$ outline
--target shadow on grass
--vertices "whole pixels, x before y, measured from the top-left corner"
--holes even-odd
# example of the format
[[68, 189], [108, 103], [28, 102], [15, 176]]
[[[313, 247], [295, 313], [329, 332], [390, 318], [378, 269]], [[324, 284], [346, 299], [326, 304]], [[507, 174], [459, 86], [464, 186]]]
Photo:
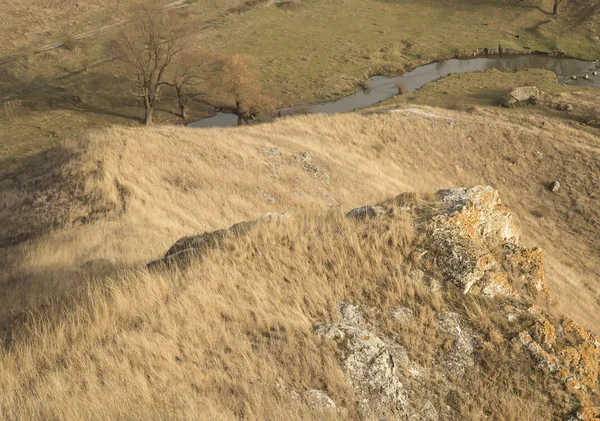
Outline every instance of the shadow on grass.
[[[454, 0], [456, 1], [443, 2], [445, 8], [451, 9], [455, 7], [463, 8], [466, 6], [490, 8], [513, 9], [517, 8], [522, 9], [536, 9], [547, 15], [552, 15], [551, 11], [544, 10], [541, 6], [533, 4], [528, 4], [522, 1], [518, 1], [507, 3], [494, 2], [493, 4], [488, 0]], [[406, 2], [403, 0], [377, 0], [384, 3], [389, 3], [402, 5]], [[434, 1], [430, 5], [434, 4], [439, 6], [442, 2]]]

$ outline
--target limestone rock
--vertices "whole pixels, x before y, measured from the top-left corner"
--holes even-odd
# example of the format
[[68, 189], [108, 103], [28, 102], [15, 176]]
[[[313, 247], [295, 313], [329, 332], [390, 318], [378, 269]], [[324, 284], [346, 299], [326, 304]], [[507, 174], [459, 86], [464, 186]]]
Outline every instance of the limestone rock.
[[543, 251], [539, 248], [527, 248], [514, 243], [504, 243], [502, 246], [502, 252], [504, 259], [504, 264], [508, 266], [514, 276], [518, 276], [520, 280], [529, 290], [534, 296], [541, 294], [549, 299], [550, 294], [545, 279], [543, 257]]
[[390, 310], [390, 314], [392, 318], [400, 322], [407, 322], [414, 318], [415, 316], [414, 311], [409, 307], [408, 307], [401, 306], [394, 309]]
[[431, 218], [427, 228], [429, 250], [446, 278], [462, 289], [464, 293], [469, 293], [476, 284], [477, 287], [473, 292], [491, 296], [499, 295], [514, 296], [516, 292], [490, 250], [493, 245], [509, 242], [517, 242], [518, 234], [509, 209], [502, 205], [497, 191], [490, 187], [476, 186], [471, 188], [463, 188], [439, 191], [437, 194], [441, 202], [437, 214]]
[[[364, 324], [363, 318], [358, 312], [358, 307], [342, 303], [342, 314], [345, 322], [341, 324], [323, 324], [315, 326], [313, 330], [315, 334], [329, 340], [333, 339], [339, 342], [343, 350], [342, 361], [343, 370], [349, 383], [357, 393], [359, 399], [358, 404], [361, 413], [366, 420], [380, 420], [385, 414], [394, 413], [397, 420], [412, 419], [416, 420], [422, 419], [410, 400], [407, 389], [398, 376], [397, 367], [401, 366], [408, 366], [410, 362], [406, 350], [396, 343], [382, 339], [366, 327], [356, 326]], [[349, 322], [355, 325], [344, 323]]]
[[555, 192], [559, 190], [560, 188], [560, 184], [559, 182], [555, 180], [548, 184], [548, 190], [552, 192]]
[[424, 421], [438, 421], [439, 419], [438, 413], [435, 407], [431, 402], [432, 401], [427, 401], [423, 406], [420, 411], [421, 415], [421, 420]]
[[320, 409], [332, 409], [336, 408], [336, 404], [324, 391], [316, 389], [310, 389], [306, 391], [306, 397], [313, 407]]
[[503, 106], [508, 107], [512, 107], [522, 103], [534, 103], [542, 94], [540, 90], [536, 87], [525, 86], [523, 87], [518, 87], [514, 88], [507, 94], [502, 103]]
[[596, 389], [600, 372], [600, 339], [571, 320], [566, 319], [559, 323], [537, 306], [532, 306], [520, 312], [534, 318], [534, 323], [527, 329], [520, 332], [515, 339], [529, 351], [541, 369], [552, 375], [563, 384], [577, 409], [577, 419], [584, 420], [593, 420], [600, 412], [591, 403], [589, 394]]
[[364, 326], [365, 322], [357, 306], [351, 304], [345, 303], [340, 304], [340, 310], [342, 317], [343, 323], [355, 327]]
[[441, 358], [444, 366], [449, 374], [460, 376], [464, 374], [466, 369], [474, 365], [474, 359], [473, 355], [474, 351], [472, 334], [464, 325], [460, 317], [457, 313], [449, 312], [439, 314], [438, 321], [440, 330], [453, 338], [452, 349], [448, 352], [442, 354]]

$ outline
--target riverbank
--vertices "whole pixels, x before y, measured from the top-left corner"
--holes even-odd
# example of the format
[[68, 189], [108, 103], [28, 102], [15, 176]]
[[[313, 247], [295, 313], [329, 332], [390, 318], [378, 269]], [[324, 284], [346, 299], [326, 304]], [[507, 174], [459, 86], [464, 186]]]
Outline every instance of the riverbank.
[[[260, 80], [268, 94], [285, 106], [333, 100], [358, 91], [366, 79], [376, 74], [397, 75], [421, 65], [487, 48], [489, 53], [501, 45], [504, 51], [538, 51], [590, 59], [600, 58], [600, 44], [594, 37], [599, 27], [600, 14], [584, 13], [583, 6], [571, 1], [558, 17], [547, 14], [551, 9], [550, 0], [536, 6], [510, 1], [477, 1], [466, 4], [459, 0], [444, 2], [405, 0], [368, 1], [362, 0], [319, 1], [305, 0], [293, 6], [270, 2], [257, 4], [240, 13], [221, 15], [212, 26], [195, 35], [195, 44], [222, 53], [255, 55], [261, 66]], [[115, 34], [104, 33], [83, 42], [72, 50], [62, 48], [1, 66], [0, 96], [24, 88], [24, 93], [3, 106], [0, 117], [3, 133], [0, 142], [0, 167], [48, 147], [63, 139], [79, 135], [91, 129], [117, 124], [138, 125], [142, 109], [128, 93], [129, 84], [111, 61], [82, 70], [86, 60], [101, 58], [101, 43]], [[156, 113], [157, 121], [163, 123], [182, 123], [166, 95]], [[190, 109], [190, 122], [208, 115], [208, 108], [196, 102]], [[202, 6], [196, 2], [190, 6], [189, 13], [202, 15]], [[595, 10], [599, 3], [595, 1], [585, 6]], [[43, 86], [39, 89], [27, 90], [31, 84]]]
[[[332, 101], [280, 109], [276, 114], [281, 116], [299, 114], [321, 113], [328, 114], [359, 110], [389, 102], [399, 102], [403, 99], [417, 99], [422, 92], [411, 96], [407, 95], [450, 75], [478, 72], [487, 72], [483, 79], [496, 80], [496, 87], [499, 91], [489, 105], [496, 105], [500, 102], [509, 81], [513, 82], [513, 86], [525, 84], [539, 85], [543, 81], [544, 88], [550, 91], [557, 91], [556, 82], [576, 88], [600, 87], [600, 78], [595, 73], [599, 65], [595, 62], [587, 62], [575, 59], [536, 55], [482, 57], [467, 59], [455, 59], [424, 65], [402, 75], [393, 77], [375, 76], [365, 80], [363, 89], [354, 94]], [[188, 127], [219, 127], [236, 126], [238, 122], [236, 115], [219, 113], [214, 116], [190, 123]], [[503, 82], [506, 75], [499, 75], [491, 70], [510, 71], [533, 70], [516, 75]], [[457, 91], [452, 96], [452, 100], [456, 103], [465, 101]], [[552, 75], [534, 70], [550, 70]], [[403, 98], [393, 98], [399, 94], [401, 89]], [[438, 104], [445, 104], [444, 99]], [[435, 103], [429, 103], [428, 105], [439, 105]], [[484, 82], [482, 88], [488, 85]]]

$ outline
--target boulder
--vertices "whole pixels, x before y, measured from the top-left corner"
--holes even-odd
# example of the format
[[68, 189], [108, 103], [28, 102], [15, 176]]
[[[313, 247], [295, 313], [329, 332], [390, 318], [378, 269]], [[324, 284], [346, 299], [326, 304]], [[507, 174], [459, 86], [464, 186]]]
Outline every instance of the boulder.
[[548, 189], [549, 191], [554, 192], [558, 191], [560, 189], [560, 185], [559, 181], [555, 181], [557, 180], [550, 182], [548, 185]]
[[525, 320], [533, 319], [533, 324], [518, 334], [513, 341], [519, 344], [527, 350], [536, 362], [538, 367], [565, 385], [566, 391], [576, 406], [576, 420], [595, 420], [600, 412], [591, 402], [590, 395], [598, 387], [598, 377], [600, 373], [600, 338], [580, 326], [570, 319], [564, 319], [561, 323], [539, 307], [533, 305], [526, 309], [519, 309], [511, 308], [510, 312], [517, 313]]
[[[503, 243], [515, 243], [518, 239], [518, 233], [510, 210], [502, 205], [497, 191], [489, 186], [476, 186], [471, 188], [463, 188], [439, 191], [437, 195], [440, 200], [438, 212], [430, 220], [427, 225], [428, 255], [437, 262], [438, 266], [447, 279], [462, 289], [464, 293], [472, 292], [492, 296], [498, 295], [515, 296], [516, 292], [507, 276], [489, 249]], [[471, 291], [474, 286], [478, 287]]]
[[336, 404], [324, 391], [316, 389], [310, 389], [306, 391], [306, 396], [311, 405], [315, 408], [320, 409], [332, 409], [336, 408]]
[[509, 93], [505, 97], [502, 103], [503, 106], [508, 107], [512, 107], [522, 103], [535, 103], [541, 96], [542, 92], [536, 87], [524, 86], [526, 87], [519, 87], [511, 89]]

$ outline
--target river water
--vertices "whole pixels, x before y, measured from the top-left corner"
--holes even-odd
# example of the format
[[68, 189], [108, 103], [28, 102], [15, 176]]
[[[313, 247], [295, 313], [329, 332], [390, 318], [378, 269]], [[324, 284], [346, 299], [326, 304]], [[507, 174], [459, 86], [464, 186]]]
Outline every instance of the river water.
[[[525, 55], [521, 56], [497, 56], [467, 59], [455, 59], [424, 65], [397, 77], [389, 77], [377, 76], [370, 78], [370, 89], [360, 91], [354, 94], [334, 101], [330, 101], [312, 105], [291, 107], [281, 111], [285, 114], [306, 113], [321, 113], [330, 114], [350, 111], [371, 106], [391, 98], [398, 93], [397, 84], [403, 84], [408, 92], [412, 92], [431, 82], [454, 73], [465, 73], [492, 69], [512, 71], [531, 68], [540, 68], [550, 70], [557, 74], [559, 83], [571, 85], [600, 87], [600, 74], [594, 77], [593, 73], [598, 67], [598, 62], [589, 62], [576, 59], [553, 57], [538, 55]], [[218, 112], [215, 116], [190, 123], [188, 127], [224, 127], [237, 125], [237, 116]], [[587, 74], [589, 79], [583, 78]]]

